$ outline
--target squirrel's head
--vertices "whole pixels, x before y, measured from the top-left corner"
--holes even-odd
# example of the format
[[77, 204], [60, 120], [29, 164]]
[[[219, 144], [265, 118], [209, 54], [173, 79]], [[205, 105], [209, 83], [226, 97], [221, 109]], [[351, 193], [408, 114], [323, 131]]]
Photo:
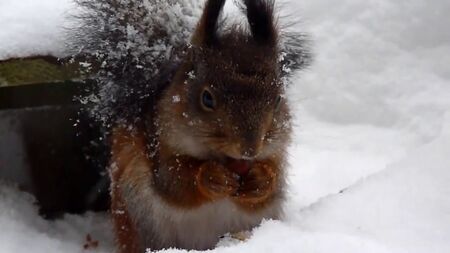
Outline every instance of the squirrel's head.
[[213, 156], [221, 158], [246, 159], [262, 159], [283, 151], [290, 134], [290, 118], [284, 95], [284, 86], [281, 80], [279, 59], [278, 32], [275, 22], [273, 0], [244, 0], [249, 29], [234, 27], [226, 29], [220, 29], [218, 21], [225, 0], [207, 0], [204, 12], [195, 32], [184, 63], [158, 105], [160, 129], [171, 147], [179, 150], [180, 154], [190, 155], [201, 159]]

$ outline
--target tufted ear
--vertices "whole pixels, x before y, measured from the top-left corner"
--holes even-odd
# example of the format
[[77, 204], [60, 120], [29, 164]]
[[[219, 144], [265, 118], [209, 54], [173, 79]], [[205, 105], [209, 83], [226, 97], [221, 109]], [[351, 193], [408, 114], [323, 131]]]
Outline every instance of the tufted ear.
[[274, 18], [274, 0], [244, 0], [245, 9], [251, 32], [254, 39], [259, 43], [266, 45], [272, 46], [276, 46], [278, 37], [277, 30]]
[[210, 46], [216, 42], [217, 38], [218, 20], [226, 0], [207, 0], [204, 9], [202, 16], [198, 24], [193, 36], [192, 40], [192, 44], [196, 46]]

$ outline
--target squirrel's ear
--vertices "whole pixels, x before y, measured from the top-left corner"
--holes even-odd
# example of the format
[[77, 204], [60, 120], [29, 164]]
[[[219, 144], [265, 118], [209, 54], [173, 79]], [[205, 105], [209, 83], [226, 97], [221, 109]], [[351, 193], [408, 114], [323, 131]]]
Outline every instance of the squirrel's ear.
[[192, 40], [192, 44], [198, 46], [209, 46], [216, 42], [217, 36], [218, 20], [226, 0], [207, 0], [204, 9], [202, 16], [198, 24], [193, 36]]
[[251, 32], [255, 40], [256, 41], [262, 44], [273, 46], [275, 46], [277, 42], [277, 30], [274, 18], [274, 0], [244, 0], [246, 14], [250, 27]]

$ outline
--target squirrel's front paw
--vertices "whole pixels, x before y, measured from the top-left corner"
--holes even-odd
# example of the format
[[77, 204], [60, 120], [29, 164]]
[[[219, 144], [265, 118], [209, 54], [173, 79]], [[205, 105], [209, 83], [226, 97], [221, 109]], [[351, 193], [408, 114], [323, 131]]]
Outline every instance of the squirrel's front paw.
[[272, 163], [263, 161], [261, 162], [258, 161], [253, 164], [249, 172], [246, 176], [242, 177], [240, 186], [234, 197], [235, 200], [240, 203], [253, 205], [262, 203], [268, 199], [272, 194], [275, 190], [276, 186], [276, 179], [277, 175], [276, 172], [275, 167]]
[[228, 196], [235, 194], [239, 186], [239, 176], [229, 170], [222, 165], [216, 162], [210, 161], [200, 166], [199, 171], [197, 175], [196, 182], [200, 191], [206, 196], [212, 199], [215, 199]]

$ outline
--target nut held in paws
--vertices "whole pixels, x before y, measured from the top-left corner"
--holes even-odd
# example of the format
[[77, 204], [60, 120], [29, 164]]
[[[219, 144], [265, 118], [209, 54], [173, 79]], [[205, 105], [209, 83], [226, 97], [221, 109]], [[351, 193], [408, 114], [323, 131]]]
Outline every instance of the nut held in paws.
[[227, 167], [232, 171], [241, 176], [247, 175], [249, 171], [251, 166], [250, 165], [250, 161], [246, 160], [231, 160]]

